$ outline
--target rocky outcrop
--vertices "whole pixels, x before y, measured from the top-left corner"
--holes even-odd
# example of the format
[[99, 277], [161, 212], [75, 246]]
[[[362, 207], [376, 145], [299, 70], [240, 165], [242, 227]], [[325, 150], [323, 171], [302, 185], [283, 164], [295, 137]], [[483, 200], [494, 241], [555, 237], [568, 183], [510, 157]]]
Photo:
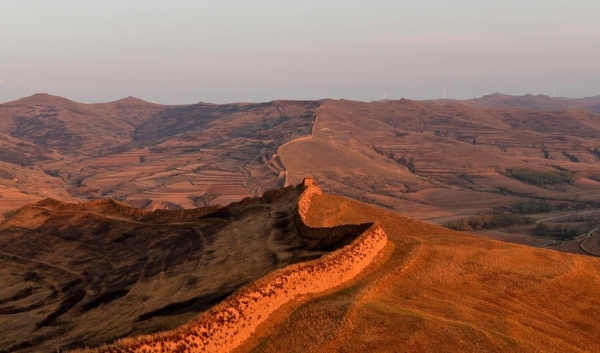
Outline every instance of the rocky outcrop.
[[[360, 225], [366, 228], [353, 242], [318, 259], [289, 266], [274, 272], [239, 290], [224, 301], [181, 328], [164, 333], [136, 338], [126, 338], [113, 345], [97, 348], [96, 352], [173, 352], [177, 351], [210, 352], [224, 352], [232, 350], [250, 337], [257, 327], [267, 319], [269, 315], [285, 304], [300, 296], [322, 293], [354, 278], [372, 262], [387, 243], [387, 237], [382, 227], [376, 223]], [[317, 237], [320, 232], [343, 232], [343, 228], [311, 228], [304, 222], [313, 196], [322, 192], [312, 179], [305, 179], [303, 183], [304, 191], [298, 202], [298, 219], [302, 224], [305, 232], [310, 238]]]

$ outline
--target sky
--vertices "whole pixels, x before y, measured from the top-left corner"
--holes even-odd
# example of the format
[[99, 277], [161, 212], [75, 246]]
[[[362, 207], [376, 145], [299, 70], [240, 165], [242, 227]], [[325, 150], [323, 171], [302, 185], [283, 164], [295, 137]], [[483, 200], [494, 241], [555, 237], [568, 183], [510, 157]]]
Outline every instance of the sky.
[[130, 96], [165, 104], [195, 103], [200, 101], [221, 103], [251, 100], [257, 102], [285, 99], [341, 98], [368, 101], [383, 99], [386, 92], [389, 99], [422, 99], [441, 98], [445, 87], [448, 98], [468, 99], [496, 92], [517, 95], [529, 93], [574, 97], [600, 96], [600, 0], [428, 0], [414, 1], [392, 0], [306, 0], [300, 1], [242, 0], [152, 0], [0, 0], [0, 82], [0, 100], [8, 101], [38, 93], [48, 93], [81, 102], [107, 102]]

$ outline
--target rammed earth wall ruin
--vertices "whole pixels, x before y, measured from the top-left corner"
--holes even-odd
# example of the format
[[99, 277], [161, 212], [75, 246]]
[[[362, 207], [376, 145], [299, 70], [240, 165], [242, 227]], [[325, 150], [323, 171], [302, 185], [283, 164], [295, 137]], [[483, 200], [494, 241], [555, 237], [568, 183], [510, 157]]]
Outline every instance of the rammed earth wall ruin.
[[[387, 243], [387, 237], [381, 225], [374, 223], [365, 225], [366, 230], [351, 243], [318, 259], [289, 266], [274, 272], [248, 286], [241, 289], [208, 312], [202, 314], [196, 319], [179, 329], [155, 335], [123, 339], [114, 345], [98, 348], [98, 352], [228, 352], [243, 343], [268, 316], [280, 307], [298, 296], [321, 293], [337, 286], [353, 278], [370, 264]], [[304, 221], [314, 195], [322, 192], [312, 179], [305, 179], [303, 185], [305, 189], [299, 200], [298, 207], [298, 217], [302, 222], [306, 232], [323, 232], [329, 230], [308, 227]]]

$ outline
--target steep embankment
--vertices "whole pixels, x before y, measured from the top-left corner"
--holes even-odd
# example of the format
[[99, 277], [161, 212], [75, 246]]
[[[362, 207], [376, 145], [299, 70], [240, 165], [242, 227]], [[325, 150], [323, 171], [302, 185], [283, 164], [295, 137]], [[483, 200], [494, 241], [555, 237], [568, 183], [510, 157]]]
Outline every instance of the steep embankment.
[[[195, 320], [181, 328], [173, 331], [139, 338], [122, 340], [115, 345], [99, 348], [97, 352], [161, 352], [184, 351], [204, 351], [208, 352], [229, 351], [240, 345], [254, 332], [259, 325], [267, 320], [271, 314], [283, 305], [300, 296], [321, 293], [336, 287], [356, 276], [371, 263], [387, 242], [387, 236], [379, 224], [371, 224], [363, 233], [350, 244], [319, 259], [290, 266], [275, 272], [240, 290], [208, 312], [201, 315]], [[314, 196], [322, 193], [312, 179], [305, 179], [304, 184], [305, 189], [298, 203], [298, 219], [303, 225], [303, 233], [309, 238], [322, 240], [325, 232], [336, 232], [336, 227], [319, 229], [306, 226], [306, 215]]]
[[494, 241], [462, 233], [458, 233], [334, 195], [315, 195], [307, 220], [310, 225], [321, 224], [330, 226], [376, 219], [384, 228], [393, 252], [387, 260], [355, 282], [350, 288], [321, 297], [300, 307], [272, 328], [268, 336], [243, 350], [247, 352], [466, 352], [596, 352], [600, 350], [599, 323], [600, 308], [596, 304], [600, 298], [600, 263], [598, 259]]
[[[184, 324], [238, 290], [275, 271], [297, 263], [318, 259], [349, 244], [371, 227], [372, 223], [336, 226], [325, 229], [314, 229], [305, 225], [299, 212], [299, 201], [319, 187], [307, 183], [268, 191], [262, 197], [250, 198], [222, 207], [175, 211], [151, 211], [136, 209], [112, 200], [102, 200], [77, 204], [68, 204], [49, 199], [21, 208], [7, 221], [0, 224], [0, 333], [0, 347], [6, 351], [39, 352], [98, 346], [125, 337], [171, 330]], [[311, 269], [318, 278], [330, 283], [337, 279], [326, 279]]]

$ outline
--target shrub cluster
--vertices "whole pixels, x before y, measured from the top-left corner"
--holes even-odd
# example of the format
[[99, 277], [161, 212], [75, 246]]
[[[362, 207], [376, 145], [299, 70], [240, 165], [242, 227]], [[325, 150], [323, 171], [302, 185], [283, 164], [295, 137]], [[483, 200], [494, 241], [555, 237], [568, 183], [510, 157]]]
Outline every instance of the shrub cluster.
[[566, 228], [561, 224], [557, 224], [553, 227], [545, 223], [538, 223], [533, 233], [538, 236], [548, 236], [562, 238], [572, 238], [584, 232], [585, 230], [584, 228], [576, 229], [570, 228], [572, 229]]
[[572, 162], [574, 162], [577, 163], [581, 161], [575, 156], [565, 151], [563, 151], [562, 154], [564, 156], [570, 160]]
[[590, 175], [592, 176], [588, 176], [588, 178], [595, 181], [600, 182], [600, 175]]
[[205, 193], [202, 195], [192, 195], [188, 196], [188, 200], [189, 199], [193, 202], [196, 207], [204, 207], [208, 206], [211, 201], [217, 198], [222, 195], [215, 193]]
[[502, 228], [514, 225], [518, 225], [533, 224], [534, 221], [530, 217], [518, 215], [510, 212], [503, 212], [501, 213], [485, 213], [476, 215], [447, 222], [444, 226], [451, 229], [461, 231], [468, 231], [486, 229]]
[[555, 185], [563, 183], [573, 183], [574, 179], [574, 174], [570, 171], [543, 171], [533, 170], [521, 167], [507, 169], [507, 172], [514, 178], [525, 183], [538, 186], [549, 185]]
[[12, 218], [17, 215], [18, 210], [16, 208], [15, 210], [11, 210], [7, 211], [3, 214], [5, 219], [7, 220]]
[[466, 174], [460, 174], [457, 176], [472, 184], [476, 184], [475, 183], [473, 179], [470, 175]]
[[513, 203], [507, 208], [496, 208], [496, 210], [504, 210], [516, 214], [526, 214], [547, 213], [552, 212], [554, 208], [551, 202], [540, 200], [528, 200], [528, 201]]

